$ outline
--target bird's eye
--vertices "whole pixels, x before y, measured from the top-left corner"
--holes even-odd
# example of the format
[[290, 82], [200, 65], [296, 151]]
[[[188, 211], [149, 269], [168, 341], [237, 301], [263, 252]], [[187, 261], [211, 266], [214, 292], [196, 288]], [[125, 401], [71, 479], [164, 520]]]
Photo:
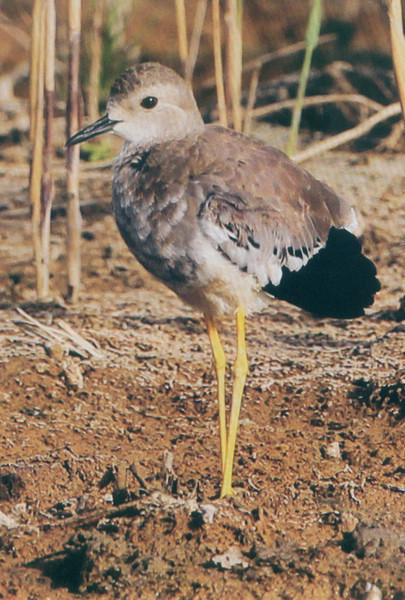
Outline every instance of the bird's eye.
[[145, 97], [140, 103], [143, 108], [147, 109], [151, 109], [155, 107], [158, 101], [158, 100], [156, 97], [152, 96], [147, 96], [149, 97]]

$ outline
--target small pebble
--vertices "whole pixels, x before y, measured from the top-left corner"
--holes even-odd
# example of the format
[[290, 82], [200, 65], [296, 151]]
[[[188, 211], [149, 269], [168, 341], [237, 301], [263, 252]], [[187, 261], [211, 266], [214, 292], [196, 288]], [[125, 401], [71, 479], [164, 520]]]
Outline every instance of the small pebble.
[[79, 364], [75, 363], [71, 361], [68, 361], [65, 366], [63, 372], [65, 378], [66, 384], [69, 388], [78, 389], [83, 389], [84, 386], [83, 377]]
[[249, 565], [247, 561], [243, 560], [243, 557], [240, 548], [237, 546], [231, 546], [225, 553], [221, 554], [215, 555], [212, 559], [215, 565], [225, 570], [229, 570], [234, 567], [238, 567], [243, 569], [247, 569]]
[[336, 441], [329, 444], [325, 449], [325, 453], [328, 458], [337, 460], [341, 459], [341, 453], [340, 449], [339, 442]]
[[39, 362], [41, 363], [37, 363], [35, 368], [38, 374], [44, 374], [49, 370], [49, 366], [47, 363]]
[[0, 512], [0, 528], [5, 527], [9, 530], [13, 529], [18, 528], [20, 524], [19, 523], [16, 519], [2, 512]]
[[60, 362], [68, 356], [69, 352], [69, 350], [67, 346], [59, 342], [54, 342], [49, 348], [49, 352], [52, 357], [56, 362]]
[[204, 523], [211, 524], [213, 523], [215, 515], [217, 512], [217, 507], [212, 504], [203, 504], [199, 506], [202, 513]]
[[346, 511], [348, 512], [342, 512], [341, 517], [341, 528], [342, 532], [349, 533], [353, 531], [356, 527], [359, 521], [358, 520], [353, 514], [353, 513]]
[[366, 593], [364, 597], [364, 600], [382, 600], [382, 593], [380, 589], [375, 585], [367, 582], [366, 587]]

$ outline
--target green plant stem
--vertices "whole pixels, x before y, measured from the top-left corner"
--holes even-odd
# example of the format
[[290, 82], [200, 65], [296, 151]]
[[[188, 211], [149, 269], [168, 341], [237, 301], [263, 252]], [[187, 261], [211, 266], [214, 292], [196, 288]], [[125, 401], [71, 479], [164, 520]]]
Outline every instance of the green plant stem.
[[306, 32], [306, 49], [303, 64], [300, 75], [296, 103], [293, 112], [288, 143], [286, 152], [289, 157], [296, 152], [299, 126], [300, 122], [304, 98], [309, 74], [313, 52], [318, 42], [322, 16], [322, 0], [314, 0], [310, 15]]

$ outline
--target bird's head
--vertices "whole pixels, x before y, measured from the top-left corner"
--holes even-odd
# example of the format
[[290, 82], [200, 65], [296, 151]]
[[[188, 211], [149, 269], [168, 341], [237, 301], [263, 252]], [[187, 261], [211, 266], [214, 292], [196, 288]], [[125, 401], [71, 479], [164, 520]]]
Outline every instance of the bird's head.
[[94, 123], [86, 127], [71, 137], [67, 142], [68, 146], [79, 143], [106, 132], [112, 132], [144, 150], [158, 143], [180, 139], [200, 133], [203, 127], [203, 122], [192, 92], [181, 77], [172, 70], [157, 63], [143, 63], [126, 70], [114, 83], [107, 104], [107, 113]]

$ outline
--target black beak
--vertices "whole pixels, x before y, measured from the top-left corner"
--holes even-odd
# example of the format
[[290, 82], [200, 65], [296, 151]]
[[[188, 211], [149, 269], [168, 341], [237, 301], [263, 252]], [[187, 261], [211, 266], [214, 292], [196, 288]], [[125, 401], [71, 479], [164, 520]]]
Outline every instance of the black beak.
[[119, 121], [110, 119], [107, 114], [102, 117], [92, 124], [84, 128], [75, 134], [70, 138], [66, 141], [66, 146], [71, 146], [80, 143], [98, 135], [111, 131], [114, 125]]

